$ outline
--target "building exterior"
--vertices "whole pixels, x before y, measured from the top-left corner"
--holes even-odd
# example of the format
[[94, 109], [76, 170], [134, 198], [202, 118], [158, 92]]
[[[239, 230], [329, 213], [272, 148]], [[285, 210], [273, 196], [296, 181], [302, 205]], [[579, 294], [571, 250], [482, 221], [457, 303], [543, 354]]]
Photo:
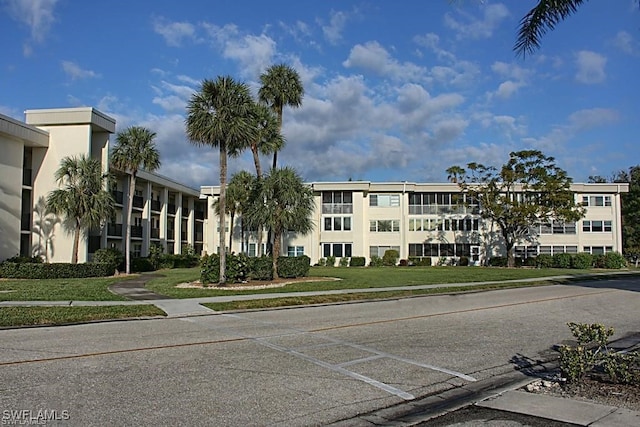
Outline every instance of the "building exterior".
[[[58, 187], [54, 175], [64, 157], [84, 154], [99, 159], [105, 171], [109, 169], [109, 138], [115, 131], [116, 120], [92, 108], [66, 108], [62, 109], [27, 110], [25, 123], [0, 114], [0, 237], [0, 261], [17, 255], [40, 256], [50, 262], [69, 262], [71, 258], [72, 235], [64, 228], [61, 219], [47, 213], [44, 208], [45, 199], [50, 192]], [[180, 253], [184, 244], [189, 244], [197, 251], [202, 251], [205, 208], [198, 191], [158, 175], [141, 171], [136, 182], [132, 223], [132, 250], [134, 255], [147, 255], [151, 244], [158, 244], [171, 253]], [[116, 180], [111, 189], [117, 207], [115, 216], [100, 230], [92, 231], [81, 240], [79, 247], [79, 262], [86, 262], [98, 248], [112, 247], [124, 250], [124, 237], [127, 224], [125, 205], [127, 198], [127, 175], [115, 171]]]
[[[373, 255], [382, 257], [387, 249], [397, 249], [401, 259], [430, 257], [432, 263], [450, 263], [463, 256], [478, 265], [490, 257], [505, 254], [498, 230], [480, 217], [479, 207], [455, 203], [461, 192], [456, 183], [376, 183], [360, 181], [324, 182], [309, 183], [315, 194], [314, 231], [305, 237], [290, 233], [284, 236], [283, 255], [294, 256], [304, 254], [310, 257], [313, 264], [329, 256], [340, 257], [363, 256], [369, 261]], [[576, 200], [586, 206], [586, 216], [576, 223], [559, 223], [543, 224], [532, 227], [531, 237], [515, 246], [516, 257], [530, 257], [542, 253], [550, 254], [588, 252], [595, 254], [622, 250], [620, 194], [628, 191], [628, 184], [573, 184]], [[237, 218], [234, 225], [232, 251], [256, 255], [256, 232], [247, 232], [241, 242], [241, 218]], [[220, 246], [216, 230], [211, 228], [207, 230], [204, 247], [207, 252], [216, 252]], [[219, 187], [203, 186], [201, 195], [208, 198], [209, 207], [219, 194]], [[207, 218], [217, 218], [211, 209]]]
[[[307, 255], [315, 265], [321, 258], [363, 256], [370, 260], [373, 255], [382, 257], [387, 249], [397, 249], [401, 259], [430, 257], [433, 263], [448, 262], [464, 256], [473, 263], [480, 264], [489, 257], [504, 253], [497, 228], [480, 218], [478, 206], [455, 204], [460, 195], [459, 187], [452, 183], [377, 183], [361, 181], [308, 183], [314, 192], [315, 206], [313, 216], [314, 230], [305, 237], [287, 232], [283, 237], [283, 256]], [[0, 261], [17, 255], [40, 256], [50, 262], [68, 262], [71, 258], [72, 238], [59, 219], [44, 211], [44, 199], [58, 186], [53, 176], [64, 156], [83, 154], [98, 158], [106, 171], [109, 167], [109, 141], [117, 126], [114, 119], [92, 108], [27, 110], [25, 123], [0, 114]], [[219, 221], [213, 205], [219, 194], [219, 186], [203, 186], [199, 191], [157, 174], [140, 171], [136, 182], [131, 223], [133, 256], [147, 256], [152, 245], [160, 246], [166, 253], [181, 253], [185, 245], [190, 245], [197, 254], [218, 253], [221, 247], [255, 256], [265, 251], [258, 246], [258, 230], [243, 230], [241, 215], [236, 217], [231, 235], [231, 246], [219, 242]], [[586, 217], [576, 223], [557, 223], [533, 225], [531, 236], [516, 246], [516, 256], [527, 257], [539, 254], [622, 251], [620, 197], [628, 188], [628, 184], [574, 184], [575, 198], [587, 208]], [[127, 225], [128, 174], [113, 170], [116, 179], [110, 188], [117, 207], [116, 213], [101, 230], [94, 230], [82, 239], [79, 250], [79, 262], [88, 261], [98, 248], [125, 249], [124, 238]]]

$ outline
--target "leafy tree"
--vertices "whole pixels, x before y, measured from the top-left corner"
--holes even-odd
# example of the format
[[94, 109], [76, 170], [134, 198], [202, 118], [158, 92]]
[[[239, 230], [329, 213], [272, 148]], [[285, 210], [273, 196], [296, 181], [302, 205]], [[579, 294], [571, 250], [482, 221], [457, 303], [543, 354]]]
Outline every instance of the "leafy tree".
[[[261, 86], [258, 93], [259, 100], [266, 104], [276, 113], [278, 121], [278, 130], [281, 134], [283, 119], [283, 110], [284, 106], [290, 106], [296, 108], [302, 104], [302, 100], [304, 93], [304, 89], [299, 75], [296, 70], [285, 64], [278, 64], [270, 67], [260, 76]], [[277, 157], [278, 149], [273, 152], [273, 161], [272, 168], [277, 168]]]
[[116, 139], [116, 144], [111, 155], [111, 164], [114, 168], [119, 170], [128, 174], [129, 178], [129, 183], [127, 207], [127, 225], [125, 235], [125, 273], [130, 274], [131, 252], [131, 229], [133, 202], [136, 181], [139, 170], [143, 169], [151, 172], [157, 170], [160, 166], [160, 157], [154, 141], [156, 133], [144, 127], [136, 126], [132, 126], [118, 133]]
[[110, 176], [102, 171], [102, 165], [99, 159], [82, 155], [64, 157], [54, 175], [58, 185], [64, 187], [52, 191], [48, 194], [46, 202], [46, 210], [57, 215], [63, 215], [65, 219], [64, 226], [74, 234], [71, 263], [77, 263], [79, 242], [81, 232], [101, 227], [106, 220], [110, 218], [114, 211], [114, 201], [111, 195], [105, 188]]
[[281, 252], [281, 245], [282, 237], [285, 231], [307, 234], [314, 228], [311, 218], [314, 208], [313, 191], [305, 185], [294, 169], [286, 167], [279, 169], [272, 169], [269, 174], [261, 180], [257, 180], [251, 195], [251, 201], [246, 216], [249, 223], [253, 225], [262, 224], [266, 225], [273, 231], [274, 243], [272, 254], [273, 277], [278, 279], [278, 258]]
[[[206, 145], [219, 148], [220, 176], [219, 212], [226, 212], [227, 155], [238, 155], [246, 145], [246, 141], [251, 141], [255, 139], [255, 128], [253, 118], [253, 103], [248, 86], [244, 83], [236, 82], [231, 76], [220, 76], [213, 80], [204, 80], [199, 91], [192, 96], [188, 103], [186, 125], [187, 135], [191, 142], [197, 145]], [[223, 285], [226, 281], [225, 273], [226, 261], [224, 246], [226, 240], [225, 231], [225, 214], [220, 214], [220, 240], [222, 248], [220, 252], [220, 268], [219, 283]]]
[[477, 200], [481, 207], [481, 216], [496, 224], [504, 241], [509, 267], [515, 266], [513, 247], [518, 240], [527, 236], [532, 225], [553, 220], [566, 221], [576, 221], [583, 217], [585, 212], [584, 208], [576, 203], [574, 195], [570, 188], [572, 181], [563, 170], [556, 165], [553, 157], [546, 157], [538, 150], [526, 150], [510, 153], [510, 160], [499, 169], [476, 163], [469, 163], [466, 169], [455, 166], [448, 169], [449, 174], [453, 172], [460, 188], [472, 200]]
[[275, 153], [283, 147], [284, 143], [284, 139], [281, 134], [277, 118], [269, 108], [263, 104], [256, 103], [254, 114], [255, 125], [257, 129], [257, 133], [256, 138], [249, 144], [253, 155], [257, 178], [262, 178], [262, 170], [259, 155], [266, 155]]

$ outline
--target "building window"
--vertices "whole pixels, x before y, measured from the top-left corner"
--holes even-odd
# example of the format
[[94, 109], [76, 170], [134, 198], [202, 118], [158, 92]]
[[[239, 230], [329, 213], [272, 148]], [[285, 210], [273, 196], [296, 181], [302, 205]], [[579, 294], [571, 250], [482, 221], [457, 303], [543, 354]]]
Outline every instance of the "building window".
[[611, 206], [611, 196], [582, 196], [582, 205], [585, 206], [595, 207], [602, 206]]
[[133, 258], [140, 258], [142, 255], [142, 245], [140, 244], [133, 244]]
[[470, 257], [472, 252], [472, 247], [470, 244], [462, 243], [420, 243], [416, 244], [409, 244], [409, 257], [444, 257], [463, 256]]
[[370, 220], [370, 232], [400, 232], [400, 227], [399, 220]]
[[352, 257], [352, 243], [323, 243], [322, 246], [323, 253], [323, 257], [333, 256], [337, 258], [344, 257]]
[[322, 193], [322, 214], [349, 214], [353, 213], [352, 192], [344, 191], [331, 191]]
[[576, 223], [574, 222], [565, 223], [561, 221], [553, 221], [550, 223], [543, 223], [538, 226], [538, 230], [539, 234], [576, 234]]
[[593, 255], [599, 255], [611, 252], [613, 251], [613, 247], [611, 246], [584, 246], [583, 249], [584, 252], [590, 253]]
[[369, 194], [369, 206], [374, 207], [400, 207], [400, 194]]
[[351, 216], [344, 217], [336, 216], [334, 217], [324, 217], [324, 231], [351, 231]]
[[290, 257], [295, 257], [304, 255], [304, 247], [302, 246], [288, 246], [287, 249], [287, 256]]
[[400, 252], [400, 247], [398, 246], [370, 246], [369, 249], [369, 254], [370, 258], [374, 256], [378, 256], [378, 257], [382, 258], [387, 250], [396, 250], [399, 254]]
[[479, 218], [473, 218], [452, 219], [430, 218], [410, 218], [408, 222], [409, 226], [409, 231], [475, 231], [479, 231]]
[[479, 206], [477, 202], [465, 194], [457, 193], [411, 193], [409, 196], [409, 215], [433, 214], [435, 215], [442, 214], [479, 214]]
[[593, 221], [585, 220], [583, 223], [583, 232], [612, 232], [612, 221], [592, 220]]

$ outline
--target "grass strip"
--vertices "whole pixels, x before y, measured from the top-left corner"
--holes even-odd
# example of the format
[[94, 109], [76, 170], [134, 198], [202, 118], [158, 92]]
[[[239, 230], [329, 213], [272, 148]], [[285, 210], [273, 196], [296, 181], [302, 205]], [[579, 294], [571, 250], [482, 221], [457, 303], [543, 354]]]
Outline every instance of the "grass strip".
[[118, 305], [116, 306], [86, 306], [64, 307], [4, 307], [0, 308], [0, 327], [10, 327], [34, 325], [55, 325], [84, 322], [98, 320], [133, 318], [139, 317], [162, 316], [167, 315], [162, 310], [152, 305]]
[[399, 291], [361, 292], [341, 294], [275, 298], [214, 303], [203, 303], [202, 305], [217, 311], [247, 310], [273, 308], [304, 305], [325, 304], [355, 301], [372, 300], [396, 298], [405, 298], [417, 296], [459, 293], [469, 293], [483, 291], [528, 287], [544, 286], [561, 283], [558, 281], [541, 281], [539, 282], [529, 282], [479, 285], [475, 286], [457, 286]]
[[0, 301], [114, 301], [119, 301], [127, 299], [109, 291], [108, 287], [114, 283], [131, 279], [136, 276], [127, 277], [89, 278], [45, 279], [0, 279]]

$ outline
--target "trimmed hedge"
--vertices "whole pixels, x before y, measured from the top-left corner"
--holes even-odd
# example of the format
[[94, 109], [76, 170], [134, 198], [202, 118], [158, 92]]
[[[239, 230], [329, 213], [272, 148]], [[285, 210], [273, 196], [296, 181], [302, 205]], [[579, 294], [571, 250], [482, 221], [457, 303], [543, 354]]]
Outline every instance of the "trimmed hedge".
[[93, 277], [105, 277], [114, 275], [115, 271], [114, 265], [110, 263], [83, 263], [79, 264], [63, 263], [20, 263], [4, 262], [0, 264], [0, 277], [7, 278], [34, 279], [84, 278]]
[[507, 267], [508, 263], [507, 257], [499, 256], [495, 257], [493, 257], [489, 259], [489, 265], [493, 267]]
[[425, 257], [421, 258], [417, 257], [409, 257], [409, 262], [416, 266], [425, 266], [429, 267], [433, 265], [432, 264], [431, 257]]
[[384, 252], [384, 254], [382, 258], [382, 262], [384, 266], [394, 266], [397, 264], [399, 257], [399, 253], [397, 250], [393, 249], [389, 249]]
[[558, 268], [569, 268], [571, 267], [572, 259], [572, 255], [568, 253], [558, 253], [553, 255], [553, 267]]
[[286, 257], [282, 256], [278, 258], [278, 277], [289, 278], [303, 277], [307, 276], [310, 268], [310, 258], [305, 255], [294, 257]]
[[263, 257], [250, 258], [250, 269], [249, 277], [254, 280], [273, 280], [273, 261], [271, 257], [265, 256], [261, 256]]
[[366, 264], [366, 258], [357, 256], [358, 257], [351, 257], [350, 263], [350, 267], [364, 267]]
[[571, 268], [578, 269], [588, 269], [592, 267], [593, 263], [593, 256], [589, 253], [579, 253], [572, 256], [571, 262]]
[[103, 248], [96, 250], [93, 256], [93, 262], [98, 263], [108, 263], [114, 265], [114, 269], [116, 269], [119, 271], [124, 271], [125, 267], [125, 257], [123, 253], [119, 250], [114, 248]]

